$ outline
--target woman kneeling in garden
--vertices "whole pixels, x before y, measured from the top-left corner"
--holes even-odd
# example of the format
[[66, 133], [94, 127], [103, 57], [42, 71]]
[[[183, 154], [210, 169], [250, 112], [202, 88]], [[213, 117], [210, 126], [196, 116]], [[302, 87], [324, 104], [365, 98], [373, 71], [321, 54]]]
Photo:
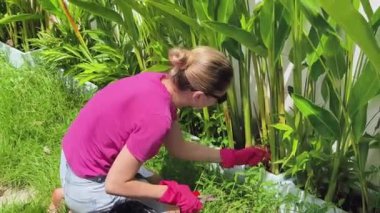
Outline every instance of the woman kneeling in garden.
[[268, 154], [265, 150], [253, 147], [240, 150], [226, 149], [217, 149], [191, 142], [184, 142], [176, 115], [176, 108], [189, 107], [201, 108], [221, 103], [226, 100], [226, 91], [232, 79], [233, 73], [231, 63], [222, 53], [209, 47], [198, 47], [192, 50], [178, 49], [172, 49], [169, 53], [169, 60], [173, 66], [169, 74], [145, 72], [113, 82], [98, 92], [94, 96], [84, 107], [69, 128], [63, 139], [60, 170], [65, 202], [73, 212], [108, 212], [117, 204], [126, 200], [134, 199], [152, 207], [159, 212], [167, 211], [165, 204], [176, 205], [180, 212], [199, 212], [203, 205], [187, 185], [180, 184], [173, 180], [161, 180], [157, 185], [135, 178], [144, 162], [156, 155], [163, 144], [172, 156], [182, 159], [196, 161], [217, 162], [226, 168], [241, 164], [255, 165], [262, 161], [267, 160]]

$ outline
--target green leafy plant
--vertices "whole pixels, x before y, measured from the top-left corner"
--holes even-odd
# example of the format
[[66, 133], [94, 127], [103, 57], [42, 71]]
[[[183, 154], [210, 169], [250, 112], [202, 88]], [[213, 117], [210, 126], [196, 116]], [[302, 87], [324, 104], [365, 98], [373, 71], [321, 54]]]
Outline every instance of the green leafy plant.
[[[123, 39], [123, 32], [117, 35], [119, 29], [113, 29], [113, 23], [107, 19], [97, 18], [77, 7], [72, 5], [68, 6], [64, 3], [60, 2], [61, 7], [64, 8], [66, 16], [62, 16], [58, 11], [56, 17], [60, 17], [60, 21], [65, 24], [57, 25], [56, 31], [44, 32], [39, 32], [39, 39], [33, 39], [33, 43], [43, 49], [42, 54], [42, 58], [48, 62], [56, 65], [65, 70], [66, 74], [73, 76], [82, 84], [88, 81], [95, 83], [97, 86], [102, 87], [117, 79], [140, 72], [139, 61], [135, 54], [131, 40]], [[80, 30], [78, 26], [77, 20], [83, 20]], [[97, 27], [92, 27], [90, 23], [96, 23]], [[108, 33], [106, 33], [111, 31], [116, 33]]]
[[37, 33], [41, 30], [47, 29], [49, 26], [49, 15], [42, 7], [43, 2], [47, 2], [47, 0], [45, 0], [42, 2], [38, 1], [30, 0], [25, 1], [21, 0], [2, 0], [0, 3], [1, 7], [0, 12], [0, 27], [1, 31], [0, 36], [0, 40], [16, 48], [26, 51], [36, 48], [30, 45], [29, 38], [37, 38]]
[[[353, 173], [354, 180], [344, 182], [348, 188], [354, 188], [355, 183], [359, 183], [362, 194], [362, 204], [363, 212], [367, 212], [368, 204], [367, 177], [365, 174], [365, 167], [369, 145], [361, 139], [364, 135], [368, 102], [380, 93], [380, 87], [374, 85], [373, 80], [378, 78], [377, 66], [373, 56], [380, 53], [378, 45], [375, 40], [372, 32], [371, 25], [364, 22], [362, 17], [350, 3], [344, 2], [347, 8], [336, 13], [334, 8], [338, 8], [338, 2], [330, 2], [320, 1], [322, 8], [338, 22], [346, 31], [347, 35], [340, 36], [325, 30], [321, 31], [321, 43], [314, 46], [312, 42], [308, 43], [313, 47], [312, 55], [319, 52], [321, 66], [326, 74], [323, 89], [329, 93], [323, 97], [330, 102], [328, 106], [330, 111], [318, 106], [304, 98], [295, 94], [292, 97], [297, 108], [301, 113], [310, 123], [312, 127], [332, 149], [335, 141], [336, 149], [329, 152], [333, 159], [333, 164], [331, 165], [331, 177], [329, 181], [329, 185], [324, 200], [331, 201], [336, 194], [338, 189], [342, 190], [344, 186], [338, 186], [338, 184], [345, 174]], [[349, 38], [353, 38], [358, 45], [363, 49], [357, 66], [353, 67], [354, 44]], [[320, 11], [320, 6], [316, 3], [311, 4], [304, 2], [304, 6], [315, 12]], [[341, 17], [348, 17], [347, 13], [353, 14], [349, 17], [357, 21], [351, 22]], [[326, 23], [330, 26], [335, 26], [331, 21]], [[357, 29], [363, 29], [359, 35]], [[318, 46], [322, 43], [322, 49]], [[368, 56], [368, 59], [364, 57], [364, 54]], [[350, 159], [354, 159], [352, 163]]]

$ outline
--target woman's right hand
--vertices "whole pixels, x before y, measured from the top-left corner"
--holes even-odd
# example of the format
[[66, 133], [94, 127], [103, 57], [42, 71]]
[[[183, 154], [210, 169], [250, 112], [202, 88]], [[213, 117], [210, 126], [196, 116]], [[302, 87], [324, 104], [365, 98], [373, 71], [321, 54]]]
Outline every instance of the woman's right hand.
[[188, 185], [178, 184], [176, 181], [164, 180], [159, 182], [162, 185], [166, 185], [168, 188], [164, 193], [159, 200], [161, 202], [178, 206], [180, 209], [181, 213], [197, 213], [201, 210], [203, 206], [201, 202], [199, 201], [198, 197], [193, 194]]
[[236, 165], [245, 165], [256, 166], [256, 165], [261, 162], [265, 164], [264, 165], [269, 163], [271, 157], [269, 152], [267, 148], [263, 147], [255, 146], [254, 147], [250, 147], [238, 150], [225, 148], [220, 150], [221, 163], [220, 163], [223, 168], [230, 168]]

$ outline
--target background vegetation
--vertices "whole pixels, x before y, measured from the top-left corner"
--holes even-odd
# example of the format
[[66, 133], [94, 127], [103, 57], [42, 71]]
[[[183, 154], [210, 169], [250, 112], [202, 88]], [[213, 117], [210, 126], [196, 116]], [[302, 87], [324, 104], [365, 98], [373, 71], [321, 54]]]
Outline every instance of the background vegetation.
[[[194, 135], [201, 136], [208, 144], [238, 148], [259, 144], [270, 145], [273, 160], [271, 171], [275, 173], [283, 172], [295, 178], [298, 185], [308, 192], [344, 208], [365, 212], [379, 210], [380, 188], [368, 181], [370, 176], [378, 174], [379, 166], [366, 169], [368, 150], [380, 150], [378, 113], [371, 117], [367, 117], [368, 105], [379, 97], [380, 89], [380, 54], [379, 39], [380, 8], [372, 8], [370, 0], [264, 0], [256, 4], [243, 0], [214, 0], [210, 1], [196, 0], [140, 0], [134, 1], [112, 0], [71, 0], [68, 5], [62, 0], [42, 0], [37, 3], [31, 0], [25, 2], [14, 1], [2, 1], [0, 25], [4, 30], [1, 39], [6, 42], [11, 38], [14, 44], [29, 43], [44, 50], [42, 58], [46, 63], [64, 69], [66, 74], [74, 76], [82, 83], [90, 80], [101, 88], [116, 79], [135, 74], [144, 70], [163, 71], [168, 70], [167, 55], [168, 49], [174, 46], [190, 48], [199, 45], [208, 45], [225, 52], [233, 60], [235, 71], [235, 82], [228, 92], [228, 104], [200, 111], [186, 110], [181, 112], [184, 129]], [[32, 35], [24, 32], [38, 20], [41, 31]], [[285, 101], [289, 94], [293, 102], [290, 110], [286, 110]], [[354, 204], [355, 194], [359, 194], [361, 202]], [[286, 70], [290, 70], [290, 80], [285, 79]], [[367, 126], [376, 126], [370, 132]], [[41, 15], [31, 17], [32, 13]], [[364, 12], [359, 12], [360, 6]]]

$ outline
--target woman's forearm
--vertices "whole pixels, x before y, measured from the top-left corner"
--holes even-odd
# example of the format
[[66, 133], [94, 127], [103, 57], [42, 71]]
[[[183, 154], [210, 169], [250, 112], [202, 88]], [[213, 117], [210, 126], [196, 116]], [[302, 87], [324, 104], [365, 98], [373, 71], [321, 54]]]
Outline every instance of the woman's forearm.
[[184, 141], [181, 130], [180, 131], [180, 126], [178, 122], [174, 122], [170, 131], [166, 137], [164, 141], [165, 146], [169, 152], [169, 154], [177, 158], [185, 160], [197, 161], [210, 162], [216, 162], [216, 163], [220, 162], [220, 151], [217, 149], [193, 142], [188, 142]]
[[180, 159], [193, 161], [212, 162], [218, 163], [221, 161], [220, 158], [220, 150], [215, 148], [213, 148], [200, 144], [193, 142], [182, 142], [181, 147], [171, 154], [175, 157]]
[[110, 183], [106, 184], [106, 191], [109, 195], [110, 194], [132, 198], [144, 198], [159, 199], [164, 193], [167, 189], [167, 185], [156, 185], [145, 182], [138, 180], [132, 180], [122, 183], [114, 184]]

